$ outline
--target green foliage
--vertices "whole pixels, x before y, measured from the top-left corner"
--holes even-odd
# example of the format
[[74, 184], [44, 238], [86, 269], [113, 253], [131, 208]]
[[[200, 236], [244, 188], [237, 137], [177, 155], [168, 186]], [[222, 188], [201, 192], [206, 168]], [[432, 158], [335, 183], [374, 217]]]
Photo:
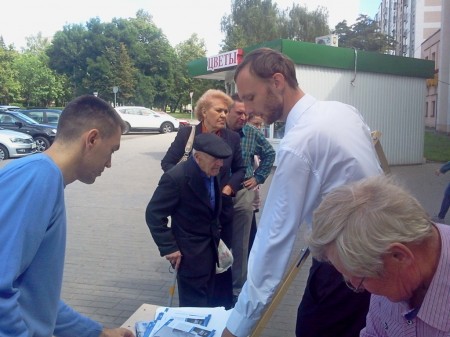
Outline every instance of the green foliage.
[[222, 17], [221, 24], [221, 30], [226, 34], [222, 50], [230, 50], [281, 38], [302, 41], [314, 42], [316, 37], [328, 34], [330, 30], [327, 23], [328, 17], [328, 11], [320, 6], [316, 10], [309, 12], [306, 7], [293, 3], [292, 7], [282, 11], [270, 0], [233, 0], [231, 6], [231, 14], [227, 16]]
[[[136, 18], [124, 19], [113, 19], [111, 23], [103, 23], [97, 18], [89, 20], [85, 27], [77, 25], [64, 27], [63, 31], [56, 34], [52, 45], [48, 51], [51, 67], [60, 73], [64, 74], [70, 79], [74, 96], [86, 93], [98, 92], [98, 96], [110, 101], [114, 101], [113, 86], [120, 87], [116, 97], [118, 104], [135, 104], [163, 108], [171, 98], [175, 90], [176, 62], [176, 54], [161, 30], [153, 23], [152, 18], [148, 13], [141, 10], [136, 13]], [[140, 85], [151, 86], [145, 88]]]
[[[206, 56], [205, 42], [195, 34], [175, 47], [171, 46], [160, 28], [156, 26], [151, 15], [143, 10], [139, 10], [133, 19], [114, 18], [109, 22], [103, 22], [98, 18], [92, 18], [84, 24], [68, 24], [55, 34], [51, 43], [39, 33], [27, 38], [27, 47], [19, 53], [11, 46], [6, 47], [0, 35], [0, 103], [20, 102], [24, 106], [64, 105], [75, 96], [97, 92], [102, 99], [122, 105], [141, 105], [160, 110], [179, 111], [186, 110], [191, 101], [189, 93], [193, 92], [192, 104], [209, 88], [223, 89], [224, 82], [190, 78], [187, 69], [188, 62]], [[328, 34], [328, 11], [321, 7], [309, 12], [305, 6], [293, 3], [292, 7], [280, 10], [272, 0], [232, 0], [231, 15], [222, 17], [221, 28], [226, 35], [223, 46], [224, 51], [252, 45], [280, 38], [314, 42], [315, 37]], [[348, 27], [345, 21], [335, 27], [340, 36], [340, 45], [351, 46], [368, 50], [387, 50], [384, 37], [379, 34], [376, 25], [364, 15], [360, 17], [355, 25]], [[114, 86], [120, 88], [116, 96], [111, 90]]]
[[360, 50], [371, 51], [385, 53], [395, 49], [395, 42], [392, 37], [387, 36], [381, 33], [377, 23], [366, 15], [359, 15], [355, 24], [349, 27], [345, 20], [337, 24], [334, 31], [339, 37], [339, 46], [353, 48]]
[[439, 133], [433, 130], [426, 130], [424, 140], [424, 156], [427, 161], [446, 162], [450, 160], [450, 135], [442, 133]]
[[294, 3], [292, 8], [287, 10], [283, 14], [283, 32], [282, 37], [288, 39], [309, 42], [315, 42], [315, 38], [321, 36], [328, 35], [330, 31], [327, 23], [328, 21], [328, 12], [324, 7], [319, 7], [311, 12], [308, 11], [306, 6], [302, 6]]
[[13, 63], [14, 59], [18, 56], [17, 52], [11, 49], [7, 49], [4, 45], [2, 40], [2, 45], [0, 45], [0, 104], [8, 104], [13, 101], [15, 102], [20, 100], [20, 90], [21, 86], [20, 82], [17, 77], [17, 73], [16, 68], [13, 67]]
[[193, 105], [195, 106], [196, 99], [200, 97], [207, 89], [212, 88], [218, 85], [223, 89], [223, 84], [218, 81], [204, 80], [191, 78], [188, 73], [187, 64], [191, 61], [206, 56], [206, 47], [203, 39], [199, 39], [198, 34], [192, 34], [190, 38], [187, 40], [178, 44], [175, 48], [177, 59], [177, 66], [176, 77], [177, 89], [172, 97], [171, 103], [169, 105], [169, 110], [172, 111], [182, 110], [182, 107], [190, 104], [190, 97], [189, 93], [193, 91]]
[[275, 39], [280, 37], [280, 27], [279, 12], [276, 4], [272, 4], [272, 0], [233, 0], [231, 4], [231, 15], [222, 17], [221, 24], [221, 31], [226, 34], [222, 50], [226, 51]]
[[41, 32], [40, 32], [33, 36], [26, 37], [27, 45], [26, 51], [41, 55], [45, 55], [44, 53], [46, 49], [50, 46], [50, 43], [49, 38], [45, 38], [43, 37]]

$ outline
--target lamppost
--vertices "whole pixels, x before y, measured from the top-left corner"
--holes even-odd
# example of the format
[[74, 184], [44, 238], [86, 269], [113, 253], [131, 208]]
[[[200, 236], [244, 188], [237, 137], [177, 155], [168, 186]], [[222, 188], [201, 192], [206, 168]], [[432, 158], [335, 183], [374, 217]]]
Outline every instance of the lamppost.
[[190, 92], [191, 106], [191, 121], [193, 118], [193, 91]]

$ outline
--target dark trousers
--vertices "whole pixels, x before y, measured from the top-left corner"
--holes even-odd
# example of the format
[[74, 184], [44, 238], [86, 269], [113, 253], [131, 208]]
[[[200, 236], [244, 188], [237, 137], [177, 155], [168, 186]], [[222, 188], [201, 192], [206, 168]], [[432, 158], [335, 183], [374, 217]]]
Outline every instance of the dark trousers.
[[[227, 310], [233, 307], [232, 273], [231, 268], [220, 274], [216, 274], [215, 277], [214, 293], [212, 301], [213, 307], [224, 306]], [[234, 212], [232, 197], [222, 196], [222, 210], [220, 215], [221, 233], [221, 238], [230, 249], [232, 242], [232, 234], [233, 210]]]
[[249, 244], [248, 254], [250, 254], [251, 249], [255, 238], [257, 229], [256, 217], [255, 213], [258, 211], [254, 211], [253, 214], [252, 222], [250, 231]]
[[445, 191], [443, 199], [441, 205], [440, 211], [438, 215], [438, 216], [440, 219], [444, 219], [450, 207], [450, 183], [449, 183]]
[[358, 337], [361, 329], [365, 327], [367, 314], [369, 306], [370, 296], [369, 292], [359, 293], [355, 293], [348, 288], [344, 283], [342, 275], [330, 264], [313, 260], [304, 294], [298, 310], [296, 332], [296, 337]]
[[215, 275], [215, 267], [211, 271], [211, 273], [200, 276], [192, 277], [187, 276], [178, 274], [177, 277], [178, 288], [179, 304], [180, 307], [214, 307], [213, 299]]

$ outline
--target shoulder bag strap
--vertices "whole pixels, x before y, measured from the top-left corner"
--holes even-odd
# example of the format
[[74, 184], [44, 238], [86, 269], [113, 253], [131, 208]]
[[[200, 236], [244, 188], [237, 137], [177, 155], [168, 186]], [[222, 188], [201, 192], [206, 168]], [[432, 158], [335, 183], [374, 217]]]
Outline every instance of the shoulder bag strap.
[[188, 156], [192, 149], [193, 143], [195, 132], [195, 128], [193, 125], [191, 128], [191, 132], [186, 144], [185, 151], [185, 156]]

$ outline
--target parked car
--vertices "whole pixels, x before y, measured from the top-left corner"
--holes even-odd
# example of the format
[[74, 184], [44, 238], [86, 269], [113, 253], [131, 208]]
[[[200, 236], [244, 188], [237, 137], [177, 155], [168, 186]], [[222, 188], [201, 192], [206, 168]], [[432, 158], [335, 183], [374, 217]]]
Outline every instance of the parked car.
[[20, 157], [28, 155], [36, 152], [36, 144], [33, 138], [29, 135], [11, 130], [0, 128], [0, 161], [6, 159]]
[[17, 110], [20, 112], [35, 120], [37, 122], [41, 124], [43, 124], [52, 125], [56, 127], [58, 123], [62, 111], [63, 110], [59, 109], [35, 108], [37, 109]]
[[17, 110], [21, 109], [21, 108], [17, 106], [7, 105], [0, 105], [0, 111], [11, 110]]
[[40, 152], [45, 151], [52, 143], [56, 135], [56, 127], [49, 125], [44, 124], [40, 124], [35, 121], [29, 117], [17, 111], [0, 111], [0, 127], [7, 129], [16, 131], [28, 134], [33, 137], [36, 142], [37, 151]]
[[188, 120], [184, 119], [177, 118], [179, 122], [180, 125], [179, 126], [180, 128], [186, 126], [190, 126], [190, 122]]
[[135, 106], [121, 106], [116, 108], [116, 110], [125, 122], [126, 128], [122, 134], [126, 134], [132, 131], [158, 131], [161, 133], [168, 133], [178, 129], [180, 126], [180, 121], [164, 112], [157, 112], [145, 107]]

